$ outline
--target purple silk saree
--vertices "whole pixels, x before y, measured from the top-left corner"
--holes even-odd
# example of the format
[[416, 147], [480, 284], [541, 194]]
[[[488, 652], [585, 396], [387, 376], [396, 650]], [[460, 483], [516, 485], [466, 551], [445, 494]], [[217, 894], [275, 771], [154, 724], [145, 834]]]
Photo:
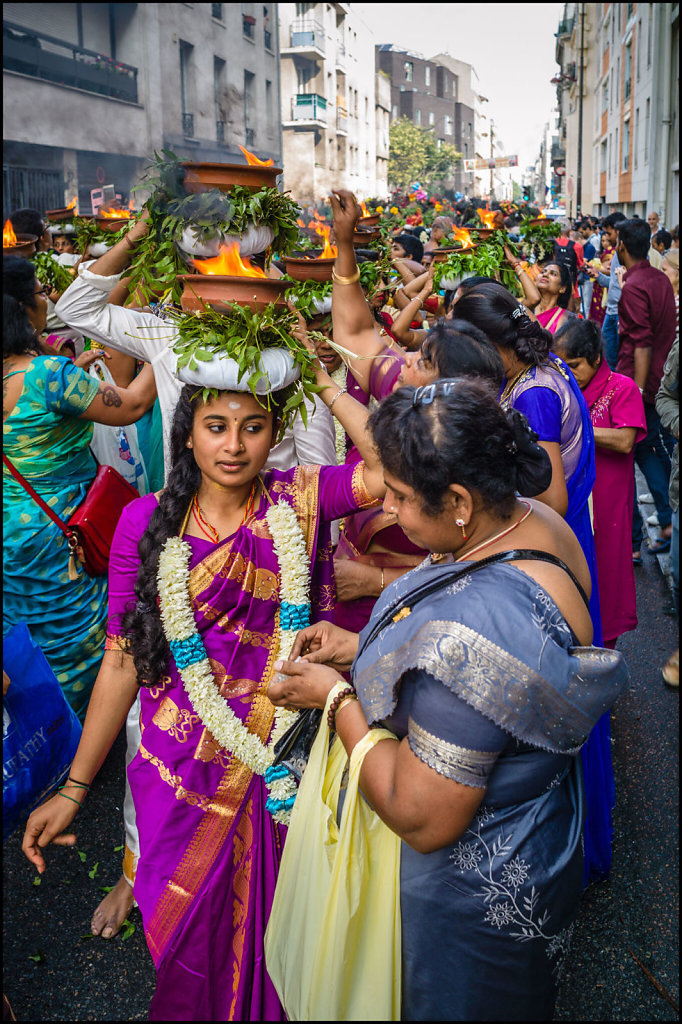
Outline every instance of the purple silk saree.
[[[168, 673], [155, 688], [141, 688], [141, 746], [128, 771], [140, 836], [140, 853], [134, 889], [157, 974], [157, 985], [149, 1020], [285, 1020], [284, 1014], [264, 966], [263, 942], [286, 831], [264, 810], [268, 793], [263, 781], [215, 741], [191, 706], [172, 658]], [[234, 535], [217, 544], [187, 536], [193, 553], [190, 565], [190, 590], [195, 618], [222, 693], [236, 715], [266, 743], [276, 712], [266, 696], [277, 651], [279, 604], [278, 563], [265, 517], [268, 501], [262, 496], [259, 509]], [[362, 465], [335, 467], [299, 466], [287, 472], [271, 471], [262, 475], [273, 502], [282, 498], [295, 508], [312, 562], [312, 620], [331, 617], [334, 600], [330, 531], [331, 521], [375, 502], [364, 488]], [[139, 563], [138, 544], [157, 503], [153, 494], [128, 505], [117, 529], [111, 553], [108, 646], [125, 646], [120, 623], [122, 611], [135, 600], [134, 585]]]

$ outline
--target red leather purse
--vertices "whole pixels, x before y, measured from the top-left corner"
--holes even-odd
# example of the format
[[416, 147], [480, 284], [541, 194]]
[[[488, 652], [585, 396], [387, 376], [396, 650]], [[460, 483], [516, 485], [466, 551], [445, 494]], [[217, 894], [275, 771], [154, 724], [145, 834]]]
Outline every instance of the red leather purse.
[[75, 563], [77, 557], [89, 576], [101, 576], [107, 574], [111, 546], [115, 530], [123, 509], [140, 495], [118, 472], [108, 465], [100, 466], [83, 502], [79, 505], [66, 524], [55, 514], [14, 466], [4, 453], [3, 462], [11, 474], [24, 488], [67, 538], [71, 554], [69, 562], [69, 577], [77, 580], [78, 574]]

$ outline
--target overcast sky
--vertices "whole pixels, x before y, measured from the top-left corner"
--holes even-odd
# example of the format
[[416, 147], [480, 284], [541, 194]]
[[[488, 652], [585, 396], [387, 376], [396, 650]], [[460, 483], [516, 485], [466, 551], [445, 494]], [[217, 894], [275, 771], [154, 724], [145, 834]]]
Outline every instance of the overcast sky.
[[481, 109], [495, 120], [495, 130], [503, 144], [505, 154], [518, 154], [519, 166], [518, 178], [525, 167], [534, 163], [539, 151], [543, 128], [556, 102], [556, 92], [550, 81], [558, 69], [555, 60], [555, 36], [564, 6], [559, 3], [457, 4], [423, 3], [419, 4], [351, 3], [352, 7], [374, 34], [376, 44], [389, 43], [418, 52], [428, 59], [441, 51], [473, 65], [478, 75], [480, 92], [490, 100]]

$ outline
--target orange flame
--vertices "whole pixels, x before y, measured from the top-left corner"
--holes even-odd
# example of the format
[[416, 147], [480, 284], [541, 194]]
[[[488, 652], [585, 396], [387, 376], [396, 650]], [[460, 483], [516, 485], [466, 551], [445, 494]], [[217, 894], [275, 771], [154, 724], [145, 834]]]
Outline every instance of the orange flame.
[[128, 209], [131, 213], [135, 213], [136, 212], [134, 199], [133, 201], [132, 197], [129, 201], [128, 205]]
[[130, 219], [131, 215], [131, 211], [129, 210], [110, 208], [112, 207], [107, 208], [101, 207], [96, 216], [107, 219]]
[[371, 212], [368, 210], [364, 201], [361, 201], [360, 206], [362, 210], [363, 216], [363, 217], [370, 216], [371, 216]]
[[239, 147], [246, 159], [248, 164], [252, 166], [260, 166], [269, 167], [274, 165], [274, 159], [269, 159], [264, 162], [240, 145]]
[[201, 260], [194, 259], [194, 265], [201, 275], [242, 276], [260, 278], [266, 278], [265, 272], [258, 267], [248, 263], [244, 263], [240, 256], [239, 246], [237, 241], [229, 246], [222, 246], [218, 257]]
[[306, 226], [304, 221], [300, 218], [297, 218], [297, 225], [300, 227], [305, 229]]
[[11, 221], [9, 219], [4, 223], [3, 234], [3, 247], [13, 247], [17, 246], [18, 242], [16, 235], [15, 235]]
[[477, 211], [480, 218], [485, 228], [494, 228], [495, 212], [488, 209], [479, 208]]
[[465, 228], [460, 228], [454, 225], [452, 229], [452, 234], [455, 240], [462, 242], [462, 247], [465, 248], [471, 247], [473, 244], [469, 231]]
[[547, 218], [546, 214], [542, 211], [541, 210], [536, 219], [547, 219]]
[[324, 224], [318, 224], [315, 229], [317, 234], [324, 238], [324, 247], [322, 252], [318, 258], [323, 259], [336, 258], [338, 254], [338, 251], [337, 247], [330, 244], [331, 227]]
[[77, 197], [75, 196], [67, 205], [66, 209], [73, 209], [77, 215], [78, 211], [77, 202]]

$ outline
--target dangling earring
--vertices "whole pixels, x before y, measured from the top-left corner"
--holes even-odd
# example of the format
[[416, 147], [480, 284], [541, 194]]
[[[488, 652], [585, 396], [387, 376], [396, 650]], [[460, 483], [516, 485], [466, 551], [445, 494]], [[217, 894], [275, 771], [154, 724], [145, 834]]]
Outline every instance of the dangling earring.
[[459, 518], [455, 520], [457, 526], [461, 528], [464, 542], [468, 539], [464, 528], [465, 524], [463, 518]]

